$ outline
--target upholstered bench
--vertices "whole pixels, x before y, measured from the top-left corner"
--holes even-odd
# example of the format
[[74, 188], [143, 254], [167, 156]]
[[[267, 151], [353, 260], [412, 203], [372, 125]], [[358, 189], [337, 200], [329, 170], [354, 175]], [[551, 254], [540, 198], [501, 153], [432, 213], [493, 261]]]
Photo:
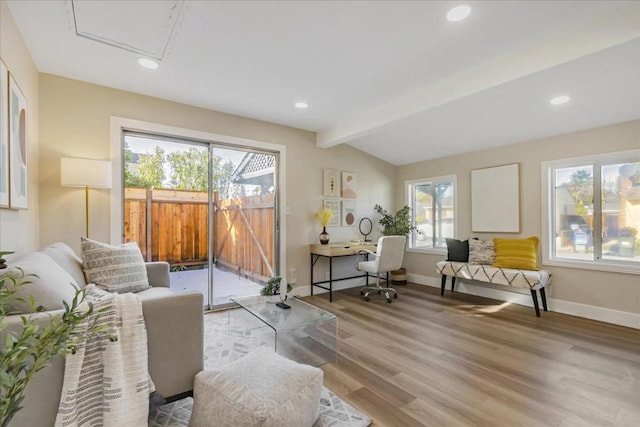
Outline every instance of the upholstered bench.
[[530, 270], [507, 268], [499, 268], [483, 264], [471, 264], [466, 262], [446, 261], [441, 261], [437, 263], [437, 272], [442, 275], [441, 288], [441, 295], [444, 295], [447, 276], [451, 276], [451, 290], [454, 291], [455, 281], [456, 277], [482, 282], [494, 283], [500, 285], [517, 287], [530, 289], [535, 309], [536, 316], [540, 317], [540, 313], [537, 295], [537, 290], [540, 290], [541, 298], [544, 311], [547, 311], [547, 304], [546, 300], [545, 287], [551, 283], [551, 275], [549, 271], [543, 270]]

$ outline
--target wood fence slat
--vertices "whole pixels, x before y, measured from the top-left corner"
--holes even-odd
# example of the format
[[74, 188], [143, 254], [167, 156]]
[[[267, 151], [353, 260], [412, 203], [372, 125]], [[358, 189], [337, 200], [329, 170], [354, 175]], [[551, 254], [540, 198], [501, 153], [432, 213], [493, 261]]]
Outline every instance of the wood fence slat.
[[[155, 189], [149, 191], [150, 203], [147, 203], [147, 190], [143, 188], [125, 188], [124, 225], [125, 241], [137, 242], [145, 259], [168, 261], [173, 264], [195, 265], [199, 263], [206, 264], [208, 257], [208, 213], [207, 192]], [[250, 277], [267, 278], [271, 276], [274, 263], [274, 199], [272, 194], [231, 199], [219, 200], [216, 193], [214, 201], [218, 208], [213, 217], [215, 260], [221, 266]], [[240, 216], [237, 206], [241, 207], [244, 217]]]

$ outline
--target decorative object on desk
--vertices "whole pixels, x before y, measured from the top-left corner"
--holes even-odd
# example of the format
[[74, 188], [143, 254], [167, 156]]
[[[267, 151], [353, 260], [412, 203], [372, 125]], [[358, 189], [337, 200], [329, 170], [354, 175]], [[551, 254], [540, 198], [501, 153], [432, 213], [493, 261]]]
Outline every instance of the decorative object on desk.
[[319, 236], [320, 244], [328, 244], [329, 240], [329, 235], [326, 231], [326, 227], [330, 222], [335, 213], [332, 209], [323, 209], [315, 213], [315, 216], [320, 222], [323, 227], [323, 229]]
[[61, 158], [60, 164], [61, 178], [61, 185], [64, 187], [84, 187], [85, 191], [85, 237], [89, 237], [89, 188], [102, 188], [107, 189], [111, 188], [111, 161], [102, 160], [79, 158]]
[[341, 196], [344, 198], [349, 198], [353, 199], [357, 198], [357, 184], [356, 173], [343, 171], [342, 174], [342, 187]]
[[365, 217], [360, 220], [359, 225], [359, 230], [363, 237], [364, 242], [369, 242], [370, 240], [366, 238], [371, 234], [372, 230], [372, 222], [370, 218], [366, 217]]
[[344, 200], [342, 203], [342, 226], [351, 226], [355, 224], [356, 214], [356, 200]]
[[15, 252], [11, 251], [0, 251], [0, 269], [4, 269], [7, 268], [6, 261], [7, 260], [3, 257], [6, 255], [12, 254]]
[[[406, 204], [394, 214], [391, 213], [381, 207], [380, 205], [376, 204], [374, 209], [380, 216], [378, 222], [383, 228], [383, 232], [385, 236], [396, 235], [403, 236], [407, 236], [411, 230], [415, 229], [415, 227], [411, 225], [410, 216], [410, 207]], [[401, 268], [390, 272], [393, 284], [398, 285], [407, 285], [407, 270], [402, 266]]]
[[8, 71], [4, 63], [0, 60], [0, 208], [9, 208], [9, 147], [8, 143], [9, 139], [8, 126]]
[[334, 213], [329, 221], [326, 226], [340, 226], [340, 218], [338, 215], [334, 214], [341, 211], [341, 204], [340, 200], [330, 199], [325, 199], [323, 202], [323, 208], [328, 209], [334, 212]]
[[27, 143], [27, 101], [10, 72], [9, 74], [9, 121], [8, 125], [9, 133], [9, 169], [10, 177], [9, 182], [10, 186], [9, 199], [10, 207], [18, 209], [28, 209], [28, 170], [27, 158], [28, 154]]
[[327, 197], [340, 197], [341, 192], [340, 189], [339, 171], [334, 169], [324, 169], [323, 174], [323, 195]]

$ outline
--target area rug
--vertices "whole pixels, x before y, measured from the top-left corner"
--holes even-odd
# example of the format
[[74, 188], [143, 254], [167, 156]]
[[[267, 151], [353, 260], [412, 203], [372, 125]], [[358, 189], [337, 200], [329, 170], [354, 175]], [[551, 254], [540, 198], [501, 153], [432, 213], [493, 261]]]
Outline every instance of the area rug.
[[[240, 308], [223, 312], [210, 313], [205, 315], [204, 331], [205, 355], [205, 368], [233, 362], [261, 345], [273, 346], [273, 331], [251, 315]], [[345, 402], [324, 386], [320, 400], [320, 417], [312, 427], [365, 427], [371, 425], [372, 419]], [[193, 405], [193, 398], [187, 398], [158, 407], [150, 414], [149, 427], [187, 427]]]

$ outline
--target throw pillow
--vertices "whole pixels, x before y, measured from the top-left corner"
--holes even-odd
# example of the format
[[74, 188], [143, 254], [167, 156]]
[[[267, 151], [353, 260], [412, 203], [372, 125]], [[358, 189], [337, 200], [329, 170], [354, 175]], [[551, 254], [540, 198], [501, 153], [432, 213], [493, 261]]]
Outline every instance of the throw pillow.
[[456, 239], [446, 238], [447, 251], [448, 251], [447, 261], [464, 262], [468, 262], [469, 258], [469, 240], [461, 241]]
[[[54, 261], [44, 253], [32, 252], [12, 262], [8, 268], [0, 271], [0, 278], [11, 275], [15, 277], [20, 274], [18, 268], [22, 269], [25, 275], [35, 275], [26, 279], [32, 283], [20, 287], [9, 301], [9, 314], [24, 314], [33, 312], [39, 307], [43, 307], [46, 311], [64, 309], [63, 300], [70, 305], [75, 295], [77, 285], [72, 277]], [[4, 286], [12, 286], [10, 281], [5, 280]], [[34, 298], [34, 307], [30, 302], [30, 297]]]
[[468, 262], [471, 264], [484, 264], [491, 265], [495, 260], [495, 249], [493, 241], [486, 241], [475, 239], [469, 239], [469, 258]]
[[110, 292], [120, 293], [133, 292], [138, 292], [149, 288], [146, 266], [140, 250], [135, 242], [115, 246], [91, 240], [83, 237], [81, 241], [81, 256], [85, 275], [87, 283], [94, 283], [99, 287]]
[[494, 238], [494, 242], [496, 251], [496, 257], [492, 267], [521, 269], [530, 270], [539, 270], [537, 266], [537, 252], [538, 238], [534, 236], [524, 239], [508, 239]]

